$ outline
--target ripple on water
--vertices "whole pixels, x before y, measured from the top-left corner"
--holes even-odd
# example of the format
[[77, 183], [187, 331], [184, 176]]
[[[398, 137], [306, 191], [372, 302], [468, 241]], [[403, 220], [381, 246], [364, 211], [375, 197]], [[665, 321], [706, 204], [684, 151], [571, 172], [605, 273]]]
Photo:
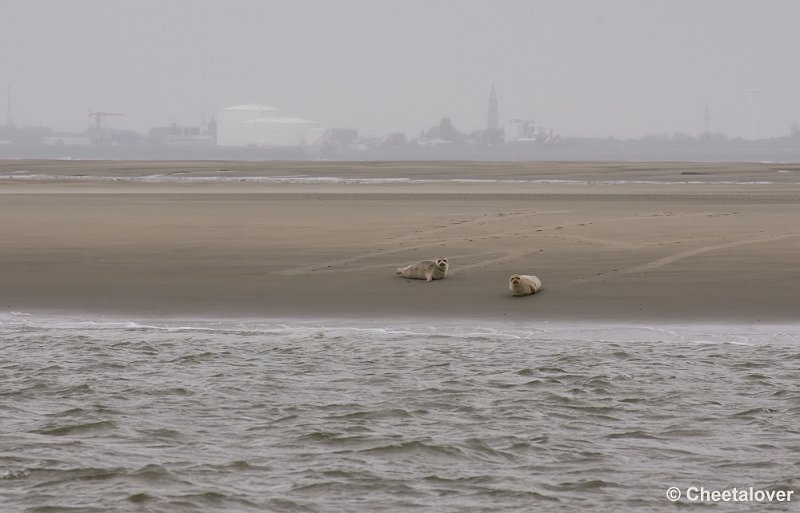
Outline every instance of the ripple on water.
[[118, 426], [116, 422], [108, 420], [101, 421], [78, 423], [53, 426], [48, 426], [32, 431], [34, 433], [51, 436], [71, 436], [87, 434], [95, 434], [115, 429]]
[[5, 347], [1, 378], [0, 486], [14, 510], [31, 511], [261, 512], [416, 511], [456, 512], [561, 510], [656, 511], [672, 508], [659, 488], [668, 482], [792, 488], [798, 462], [791, 448], [797, 446], [797, 330], [778, 328], [761, 332], [749, 327], [536, 327], [402, 326], [325, 326], [290, 323], [179, 325], [68, 322], [46, 323], [27, 317], [18, 323], [0, 322], [11, 343]]

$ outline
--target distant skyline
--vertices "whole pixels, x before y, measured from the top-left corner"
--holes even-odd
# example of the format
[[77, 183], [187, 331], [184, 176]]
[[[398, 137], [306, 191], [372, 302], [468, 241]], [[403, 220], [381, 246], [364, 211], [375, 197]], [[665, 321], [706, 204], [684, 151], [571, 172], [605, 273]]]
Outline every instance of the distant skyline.
[[89, 110], [125, 113], [110, 124], [139, 131], [172, 123], [196, 125], [222, 108], [243, 103], [261, 103], [280, 108], [290, 115], [314, 120], [324, 127], [353, 127], [365, 135], [379, 136], [398, 131], [414, 138], [446, 116], [463, 132], [485, 129], [492, 84], [497, 92], [500, 126], [512, 118], [529, 119], [562, 135], [629, 138], [658, 133], [700, 134], [706, 127], [733, 137], [760, 138], [787, 136], [792, 123], [800, 122], [800, 29], [800, 2], [793, 0], [681, 0], [423, 1], [386, 2], [361, 0], [321, 1], [101, 0], [3, 0], [0, 6], [0, 85], [5, 100], [9, 84], [13, 89], [13, 118], [18, 126], [48, 125], [58, 130], [79, 131], [87, 127]]

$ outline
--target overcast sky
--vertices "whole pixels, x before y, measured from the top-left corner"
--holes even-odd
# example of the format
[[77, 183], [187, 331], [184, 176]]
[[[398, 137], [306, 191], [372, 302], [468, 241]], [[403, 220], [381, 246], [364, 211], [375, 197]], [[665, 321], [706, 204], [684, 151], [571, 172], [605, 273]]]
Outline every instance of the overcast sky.
[[[193, 126], [223, 107], [245, 103], [260, 103], [284, 109], [288, 115], [316, 120], [324, 127], [353, 127], [366, 136], [402, 132], [413, 138], [446, 115], [464, 132], [485, 128], [491, 85], [497, 90], [501, 123], [510, 118], [529, 119], [562, 135], [636, 137], [651, 133], [702, 133], [706, 105], [710, 111], [712, 131], [747, 137], [751, 134], [751, 95], [746, 90], [756, 88], [756, 137], [786, 136], [792, 123], [800, 121], [800, 0], [334, 0], [0, 0], [0, 91], [12, 87], [13, 118], [17, 125], [48, 125], [61, 130], [84, 130], [89, 110], [125, 113], [110, 124], [142, 131], [174, 122]], [[0, 117], [5, 120], [5, 100]]]

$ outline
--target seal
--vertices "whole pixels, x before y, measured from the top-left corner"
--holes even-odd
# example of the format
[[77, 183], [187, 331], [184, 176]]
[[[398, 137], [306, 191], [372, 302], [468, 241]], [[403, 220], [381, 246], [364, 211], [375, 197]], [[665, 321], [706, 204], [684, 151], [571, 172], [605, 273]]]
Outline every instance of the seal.
[[444, 257], [440, 257], [435, 260], [427, 260], [423, 261], [403, 267], [397, 267], [396, 274], [408, 279], [424, 279], [428, 282], [438, 279], [444, 279], [449, 268], [449, 264], [448, 259]]
[[535, 294], [542, 289], [542, 284], [540, 279], [535, 276], [514, 274], [509, 277], [509, 288], [513, 296], [522, 296]]

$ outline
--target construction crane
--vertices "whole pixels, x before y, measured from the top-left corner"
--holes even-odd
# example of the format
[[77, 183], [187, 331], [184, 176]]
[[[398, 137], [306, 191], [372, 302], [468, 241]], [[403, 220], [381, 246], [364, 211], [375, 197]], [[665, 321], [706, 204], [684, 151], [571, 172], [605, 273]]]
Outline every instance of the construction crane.
[[105, 117], [114, 116], [124, 116], [124, 114], [107, 112], [89, 112], [88, 116], [91, 120], [89, 129], [93, 142], [97, 144], [101, 144], [110, 141], [111, 137], [110, 130], [104, 128], [102, 121]]
[[113, 116], [124, 116], [124, 114], [117, 113], [103, 112], [89, 112], [88, 117], [93, 120], [93, 126], [96, 130], [100, 130], [102, 127], [102, 119], [106, 117]]

